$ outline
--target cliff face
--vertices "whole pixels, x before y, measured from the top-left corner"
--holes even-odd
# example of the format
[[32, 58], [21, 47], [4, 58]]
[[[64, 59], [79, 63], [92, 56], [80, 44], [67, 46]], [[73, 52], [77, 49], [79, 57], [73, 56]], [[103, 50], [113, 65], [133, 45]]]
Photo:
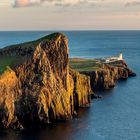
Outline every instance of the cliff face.
[[[2, 66], [0, 77], [0, 128], [19, 128], [37, 126], [41, 126], [53, 121], [71, 119], [76, 112], [79, 107], [84, 107], [89, 106], [91, 100], [91, 96], [94, 95], [92, 91], [111, 88], [115, 86], [117, 80], [122, 79], [126, 79], [130, 76], [135, 76], [135, 74], [129, 69], [124, 61], [119, 61], [114, 64], [97, 64], [95, 60], [74, 59], [73, 66], [80, 71], [80, 73], [70, 68], [69, 63], [69, 59], [68, 40], [64, 35], [59, 33], [55, 33], [32, 42], [29, 42], [0, 49], [0, 69]], [[1, 60], [5, 60], [4, 64]], [[11, 67], [4, 67], [7, 65]], [[78, 63], [75, 62], [78, 60]]]
[[117, 81], [120, 80], [127, 80], [127, 78], [132, 76], [136, 76], [136, 74], [132, 72], [133, 71], [129, 69], [125, 61], [123, 60], [121, 61], [116, 62], [118, 63], [112, 64], [104, 64], [102, 65], [102, 69], [94, 71], [82, 71], [81, 73], [86, 75], [90, 77], [90, 81], [91, 87], [93, 91], [108, 89], [115, 87]]
[[92, 90], [91, 91], [90, 81], [90, 77], [87, 76], [79, 73], [80, 72], [73, 71], [75, 70], [70, 69], [70, 75], [72, 76], [74, 83], [74, 88], [73, 92], [74, 98], [74, 105], [75, 109], [78, 109], [78, 107], [82, 107], [89, 106], [89, 104], [91, 100]]
[[[0, 128], [17, 128], [29, 126], [33, 124], [39, 125], [40, 124], [45, 124], [55, 120], [67, 119], [71, 118], [77, 108], [88, 105], [90, 102], [91, 89], [90, 86], [90, 81], [89, 77], [78, 73], [73, 71], [69, 72], [68, 51], [68, 39], [63, 35], [58, 33], [49, 36], [41, 41], [36, 45], [31, 47], [27, 48], [22, 52], [23, 48], [19, 49], [18, 45], [16, 46], [19, 51], [13, 51], [12, 48], [8, 49], [1, 50], [1, 54], [18, 56], [22, 54], [22, 56], [26, 58], [22, 63], [13, 69], [9, 69], [4, 72], [0, 77], [0, 113]], [[26, 52], [29, 52], [28, 56]], [[16, 50], [15, 46], [13, 49]]]
[[18, 81], [18, 80], [15, 72], [9, 69], [5, 71], [0, 77], [0, 128], [5, 128], [10, 125], [13, 126], [13, 125], [19, 127], [20, 127], [19, 122], [18, 124], [17, 116], [14, 114], [16, 113], [15, 110], [15, 103], [18, 97], [17, 92], [17, 86], [16, 88]]

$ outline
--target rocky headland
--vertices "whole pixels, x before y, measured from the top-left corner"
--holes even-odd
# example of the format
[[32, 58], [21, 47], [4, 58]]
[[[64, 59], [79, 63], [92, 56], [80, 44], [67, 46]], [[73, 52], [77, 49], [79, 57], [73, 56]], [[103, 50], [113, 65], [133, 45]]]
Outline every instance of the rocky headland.
[[71, 119], [74, 115], [75, 116], [79, 107], [85, 107], [90, 105], [91, 99], [93, 97], [99, 97], [94, 94], [97, 90], [102, 90], [112, 88], [115, 86], [117, 81], [121, 79], [126, 79], [131, 76], [136, 76], [134, 72], [128, 68], [127, 64], [123, 61], [119, 61], [114, 64], [104, 64], [100, 62], [95, 60], [79, 59], [69, 59], [68, 40], [66, 36], [60, 33], [54, 33], [32, 42], [29, 42], [11, 46], [0, 49], [0, 128], [10, 128], [15, 129], [20, 128], [24, 128], [32, 126], [38, 126], [45, 125], [51, 122], [55, 121]]

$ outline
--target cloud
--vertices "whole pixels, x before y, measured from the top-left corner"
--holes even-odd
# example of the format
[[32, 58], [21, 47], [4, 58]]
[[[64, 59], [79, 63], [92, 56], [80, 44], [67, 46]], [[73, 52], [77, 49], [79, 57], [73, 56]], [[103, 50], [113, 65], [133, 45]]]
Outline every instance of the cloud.
[[124, 5], [127, 7], [134, 6], [140, 6], [140, 1], [133, 1], [132, 2], [128, 2]]
[[32, 6], [39, 5], [41, 1], [39, 0], [14, 0], [13, 5], [13, 7], [25, 7]]
[[104, 1], [105, 0], [14, 0], [13, 5], [13, 7], [21, 7], [36, 6], [67, 6], [82, 5], [87, 4], [91, 5], [92, 4], [96, 4], [96, 3]]

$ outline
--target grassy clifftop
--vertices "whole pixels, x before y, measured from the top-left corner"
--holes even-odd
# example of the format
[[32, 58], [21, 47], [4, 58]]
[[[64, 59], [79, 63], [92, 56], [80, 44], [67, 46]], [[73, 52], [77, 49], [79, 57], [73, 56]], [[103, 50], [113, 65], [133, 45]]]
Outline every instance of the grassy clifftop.
[[76, 70], [77, 71], [81, 72], [82, 71], [90, 71], [101, 70], [102, 68], [102, 64], [97, 61], [98, 60], [93, 59], [89, 59], [75, 58], [71, 58], [70, 61], [70, 66], [71, 68]]
[[22, 63], [25, 59], [24, 57], [18, 56], [0, 56], [0, 74], [2, 74], [9, 66], [12, 70], [13, 69]]
[[[114, 87], [117, 80], [122, 78], [126, 79], [133, 74], [127, 67], [124, 62], [119, 63], [119, 68], [118, 66], [104, 65], [95, 60], [83, 59], [69, 59], [68, 42], [67, 38], [62, 34], [55, 33], [35, 41], [19, 44], [4, 48], [0, 50], [0, 67], [1, 71], [0, 80], [0, 128], [22, 128], [46, 125], [47, 124], [54, 121], [70, 119], [75, 115], [79, 107], [86, 107], [90, 105], [91, 98], [92, 94], [94, 97], [93, 91], [100, 89], [106, 89]], [[5, 71], [6, 67], [9, 69]], [[73, 69], [69, 68], [72, 67]]]
[[72, 118], [74, 114], [75, 115], [78, 108], [81, 107], [89, 106], [91, 98], [91, 94], [90, 79], [88, 76], [84, 75], [69, 69], [69, 62], [68, 39], [63, 34], [59, 33], [55, 33], [44, 37], [38, 40], [31, 42], [24, 43], [4, 48], [0, 50], [0, 67], [1, 71], [0, 80], [0, 113], [0, 128], [18, 128], [29, 127], [33, 125], [39, 126], [47, 124], [47, 123], [59, 120], [64, 120]]
[[55, 33], [47, 36], [45, 36], [39, 39], [32, 41], [19, 44], [11, 45], [4, 48], [0, 49], [0, 74], [2, 74], [7, 68], [8, 67], [12, 68], [12, 69], [18, 66], [28, 59], [32, 54], [33, 50], [34, 51], [36, 47], [37, 46], [42, 42], [52, 42], [54, 40], [57, 42], [59, 40], [60, 36], [64, 36], [64, 35], [59, 33]]
[[9, 49], [11, 50], [17, 48], [15, 49], [20, 48], [26, 49], [27, 47], [27, 49], [29, 48], [33, 48], [37, 46], [40, 42], [45, 41], [49, 41], [58, 40], [60, 36], [65, 36], [63, 34], [59, 33], [54, 33], [49, 35], [48, 35], [33, 41], [26, 42], [18, 44], [8, 46], [4, 48], [0, 49], [0, 53], [2, 51], [10, 50]]
[[[18, 66], [24, 62], [25, 60], [29, 58], [32, 53], [37, 45], [42, 42], [52, 42], [54, 39], [56, 43], [58, 41], [60, 36], [64, 36], [63, 34], [57, 33], [53, 33], [55, 34], [48, 35], [36, 40], [19, 44], [17, 44], [5, 47], [5, 48], [0, 49], [0, 74], [2, 74], [7, 68], [8, 67], [12, 68], [12, 69]], [[70, 59], [70, 64], [71, 68], [72, 68], [78, 71], [90, 71], [97, 70], [101, 69], [101, 64], [99, 64], [96, 60], [90, 59], [86, 59], [72, 58], [74, 59]], [[28, 52], [30, 54], [27, 56]]]

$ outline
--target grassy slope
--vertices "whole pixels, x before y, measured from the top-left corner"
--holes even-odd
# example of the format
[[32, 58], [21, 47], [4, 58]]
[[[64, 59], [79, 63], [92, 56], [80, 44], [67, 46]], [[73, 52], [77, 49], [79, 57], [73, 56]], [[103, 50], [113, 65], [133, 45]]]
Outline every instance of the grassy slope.
[[16, 56], [3, 56], [1, 57], [0, 58], [0, 74], [2, 74], [7, 68], [8, 67], [12, 68], [12, 69], [17, 66], [23, 62], [25, 58], [24, 57]]
[[21, 43], [22, 44], [11, 45], [6, 47], [2, 49], [0, 49], [1, 50], [7, 50], [11, 48], [15, 48], [19, 47], [24, 48], [28, 48], [36, 46], [41, 42], [43, 41], [47, 41], [54, 40], [60, 36], [57, 36], [61, 34], [59, 33], [55, 33], [47, 36], [45, 36], [39, 39], [33, 41]]
[[[101, 69], [101, 64], [98, 64], [96, 60], [90, 59], [78, 59], [74, 58], [76, 59], [70, 59], [70, 64], [71, 68], [72, 68], [78, 71], [92, 71]], [[14, 49], [19, 47], [24, 49], [24, 48], [26, 49], [32, 47], [32, 48], [38, 45], [40, 42], [45, 41], [55, 40], [59, 39], [60, 33], [53, 33], [55, 34], [50, 34], [52, 35], [45, 36], [39, 39], [34, 41], [28, 42], [23, 43], [9, 46], [2, 49], [0, 49], [0, 51], [5, 51], [13, 48]], [[11, 69], [12, 68], [23, 62], [23, 60], [26, 58], [19, 56], [12, 56], [6, 55], [4, 56], [0, 56], [0, 74], [4, 72], [7, 69], [8, 65]]]
[[[43, 37], [37, 40], [23, 43], [14, 45], [8, 46], [4, 48], [0, 49], [0, 51], [2, 51], [7, 52], [5, 51], [9, 50], [17, 48], [27, 49], [32, 47], [33, 48], [39, 44], [40, 42], [45, 41], [55, 40], [59, 38], [60, 34], [61, 33], [56, 33], [46, 36]], [[7, 68], [8, 67], [13, 68], [24, 61], [26, 59], [22, 56], [17, 56], [7, 55], [3, 55], [1, 56], [0, 54], [0, 74], [2, 74]]]
[[81, 71], [91, 71], [100, 70], [101, 68], [101, 64], [96, 61], [98, 60], [90, 59], [83, 59], [77, 58], [74, 58], [70, 59], [70, 66], [71, 68], [76, 70], [80, 72]]

